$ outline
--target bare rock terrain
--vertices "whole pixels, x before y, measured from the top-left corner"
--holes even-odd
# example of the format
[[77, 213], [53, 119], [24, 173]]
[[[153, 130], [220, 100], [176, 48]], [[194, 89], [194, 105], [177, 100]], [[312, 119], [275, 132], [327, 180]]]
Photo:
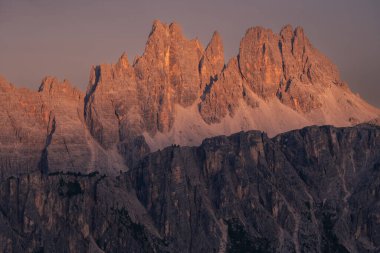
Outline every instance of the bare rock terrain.
[[92, 137], [86, 126], [84, 118], [84, 94], [75, 88], [66, 80], [62, 82], [53, 77], [45, 77], [42, 82], [38, 92], [32, 91], [22, 88], [16, 88], [3, 79], [1, 83], [0, 95], [1, 99], [0, 116], [1, 120], [0, 133], [0, 174], [2, 178], [14, 175], [36, 171], [47, 173], [58, 171], [69, 171], [84, 172], [100, 170], [110, 173], [114, 171], [125, 170], [126, 166], [124, 160], [116, 149], [104, 150]]
[[215, 31], [205, 49], [197, 39], [186, 39], [178, 24], [155, 21], [142, 55], [130, 62], [125, 52], [115, 64], [100, 64], [91, 68], [86, 94], [72, 86], [69, 81], [46, 76], [37, 91], [16, 87], [0, 76], [0, 252], [315, 252], [380, 252], [380, 111], [353, 93], [340, 77], [336, 66], [312, 45], [302, 28], [287, 25], [278, 34], [259, 26], [248, 29], [241, 41], [238, 55], [225, 60], [221, 35]]
[[37, 172], [1, 180], [0, 185], [0, 251], [7, 252], [242, 252], [380, 252], [379, 192], [380, 182], [380, 128], [372, 125], [360, 125], [352, 128], [335, 128], [330, 126], [310, 127], [285, 133], [270, 139], [265, 133], [258, 131], [241, 132], [228, 137], [222, 136], [207, 139], [198, 147], [184, 147], [172, 146], [146, 156], [127, 172], [122, 173], [115, 177], [96, 172], [88, 174], [55, 172], [43, 175]]
[[60, 171], [87, 171], [102, 170], [112, 173], [126, 170], [146, 154], [173, 144], [188, 146], [199, 145], [204, 138], [254, 129], [265, 131], [269, 136], [310, 125], [322, 125], [349, 126], [379, 118], [380, 111], [355, 95], [341, 79], [335, 65], [314, 47], [300, 27], [286, 26], [277, 34], [268, 29], [257, 27], [249, 28], [241, 41], [238, 55], [225, 63], [222, 38], [216, 31], [205, 49], [197, 39], [188, 40], [182, 33], [180, 26], [175, 23], [168, 25], [155, 20], [143, 54], [130, 63], [126, 53], [122, 54], [116, 64], [103, 64], [92, 67], [86, 95], [76, 89], [66, 80], [60, 81], [53, 77], [45, 77], [38, 92], [16, 87], [1, 78], [0, 83], [0, 123], [0, 166], [3, 177], [18, 173], [40, 170], [45, 172]]
[[288, 25], [284, 27], [278, 35], [269, 30], [261, 27], [249, 28], [240, 43], [239, 54], [231, 59], [225, 64], [222, 39], [218, 32], [214, 33], [205, 50], [198, 40], [189, 40], [183, 36], [179, 25], [175, 23], [168, 25], [155, 21], [143, 54], [130, 65], [124, 53], [116, 65], [101, 65], [93, 68], [87, 93], [85, 107], [87, 124], [92, 134], [105, 149], [117, 144], [120, 151], [130, 148], [132, 139], [143, 136], [151, 152], [171, 144], [188, 145], [199, 145], [204, 138], [221, 134], [229, 134], [243, 130], [257, 129], [265, 131], [271, 136], [286, 131], [309, 125], [324, 125], [349, 126], [370, 120], [379, 116], [379, 109], [373, 107], [351, 92], [347, 85], [341, 80], [336, 66], [313, 46], [300, 26], [295, 29]]

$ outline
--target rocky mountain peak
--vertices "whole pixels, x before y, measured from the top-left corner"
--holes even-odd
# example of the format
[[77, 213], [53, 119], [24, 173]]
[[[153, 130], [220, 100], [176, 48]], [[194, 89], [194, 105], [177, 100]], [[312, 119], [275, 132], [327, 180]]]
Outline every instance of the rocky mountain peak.
[[272, 30], [268, 28], [265, 28], [261, 26], [256, 26], [248, 28], [243, 38], [243, 40], [246, 38], [256, 40], [268, 40], [272, 38], [270, 37], [274, 35], [274, 34]]
[[45, 77], [44, 77], [38, 90], [40, 92], [48, 92], [60, 85], [60, 84], [57, 78], [52, 76], [47, 76]]
[[294, 36], [302, 39], [303, 40], [308, 40], [308, 39], [305, 34], [304, 31], [303, 27], [299, 26], [297, 26], [294, 30]]
[[[157, 20], [153, 24], [143, 54], [130, 66], [126, 54], [122, 55], [116, 64], [103, 64], [92, 69], [85, 109], [87, 123], [93, 135], [106, 149], [120, 142], [124, 144], [123, 152], [131, 146], [126, 143], [143, 134], [152, 149], [175, 143], [187, 145], [198, 144], [201, 139], [210, 135], [230, 133], [244, 129], [261, 129], [273, 134], [309, 124], [336, 123], [343, 125], [352, 123], [349, 116], [360, 107], [369, 114], [354, 116], [358, 119], [368, 120], [377, 113], [375, 109], [368, 107], [351, 94], [348, 88], [342, 89], [342, 83], [335, 65], [316, 49], [312, 45], [301, 27], [284, 26], [279, 34], [260, 26], [249, 28], [240, 42], [239, 53], [225, 66], [223, 42], [219, 33], [215, 32], [204, 51], [197, 39], [189, 40], [184, 36], [179, 25], [175, 23], [167, 24]], [[332, 107], [340, 107], [341, 111], [331, 111]]]
[[166, 31], [168, 27], [167, 25], [159, 20], [154, 20], [152, 26], [151, 31], [149, 37], [156, 32], [159, 32]]
[[170, 44], [170, 42], [174, 43], [178, 41], [179, 42], [185, 39], [182, 33], [182, 30], [179, 24], [175, 23], [174, 22], [168, 25], [156, 19], [153, 23], [152, 28], [147, 41], [144, 53], [150, 54], [148, 53], [154, 52], [159, 53], [158, 50], [163, 48], [167, 48]]
[[215, 48], [222, 47], [223, 50], [223, 45], [221, 36], [219, 32], [218, 31], [214, 31], [214, 32], [208, 46], [207, 47]]
[[129, 60], [128, 62], [128, 57], [126, 52], [124, 52], [120, 57], [117, 63], [117, 64], [120, 68], [127, 69], [130, 67]]
[[134, 66], [138, 85], [143, 90], [147, 100], [146, 105], [151, 103], [151, 108], [144, 106], [145, 113], [148, 127], [153, 129], [148, 132], [155, 131], [158, 122], [158, 130], [170, 129], [173, 122], [173, 103], [177, 103], [186, 107], [194, 103], [200, 93], [199, 88], [200, 80], [198, 70], [199, 61], [203, 52], [200, 51], [199, 45], [196, 40], [189, 40], [184, 37], [178, 25], [174, 23], [168, 26], [160, 22], [156, 21], [153, 26], [152, 31], [148, 39], [144, 53], [136, 62]]
[[62, 80], [64, 81], [59, 81], [56, 77], [52, 76], [46, 76], [42, 81], [38, 91], [44, 94], [48, 94], [54, 96], [60, 96], [65, 95], [74, 96], [79, 98], [84, 96], [83, 95], [81, 91], [80, 91], [76, 88], [66, 79]]
[[281, 28], [280, 35], [283, 40], [290, 41], [293, 37], [293, 27], [289, 24], [286, 25]]
[[159, 20], [154, 20], [152, 26], [151, 31], [149, 37], [150, 37], [153, 35], [160, 35], [169, 34], [173, 35], [182, 36], [182, 30], [181, 25], [175, 22], [171, 22], [170, 24], [167, 24]]
[[199, 67], [201, 76], [201, 90], [204, 90], [207, 85], [210, 85], [218, 79], [218, 76], [221, 72], [225, 64], [223, 43], [220, 34], [216, 31], [215, 31], [209, 43], [206, 48], [202, 57], [200, 61]]
[[204, 54], [216, 69], [216, 72], [221, 71], [224, 65], [224, 48], [221, 36], [220, 35], [217, 31], [215, 31], [212, 36], [211, 40], [207, 46], [207, 47]]
[[239, 65], [242, 75], [247, 81], [251, 89], [256, 93], [263, 97], [267, 97], [274, 96], [282, 77], [283, 71], [281, 55], [278, 45], [279, 40], [278, 35], [274, 34], [271, 30], [260, 27], [254, 27], [247, 30], [247, 31], [240, 43], [239, 56]]
[[174, 34], [179, 36], [183, 36], [182, 28], [181, 27], [178, 23], [174, 22], [173, 22], [171, 23], [170, 23], [168, 27], [169, 27], [169, 31], [174, 35]]
[[10, 84], [6, 78], [1, 75], [0, 76], [0, 91], [4, 91], [3, 92], [8, 91], [13, 88], [12, 84]]
[[267, 100], [271, 97], [277, 96], [284, 103], [298, 111], [308, 112], [322, 106], [320, 99], [320, 95], [326, 92], [326, 87], [329, 87], [342, 84], [336, 66], [326, 57], [314, 48], [305, 34], [302, 27], [297, 27], [293, 30], [292, 26], [286, 25], [281, 30], [279, 34], [275, 34], [271, 30], [260, 27], [255, 27], [248, 29], [240, 44], [239, 57], [239, 66], [241, 73], [251, 90], [262, 98]]

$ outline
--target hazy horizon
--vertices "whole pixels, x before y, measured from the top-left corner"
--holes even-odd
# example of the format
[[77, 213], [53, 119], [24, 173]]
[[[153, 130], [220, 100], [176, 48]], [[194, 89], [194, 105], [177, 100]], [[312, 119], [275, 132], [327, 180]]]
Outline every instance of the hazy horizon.
[[199, 38], [205, 48], [215, 29], [221, 34], [225, 49], [226, 62], [238, 53], [240, 41], [248, 27], [259, 26], [270, 28], [277, 33], [283, 25], [302, 26], [313, 44], [336, 64], [340, 70], [342, 79], [347, 82], [352, 89], [373, 105], [380, 107], [380, 35], [379, 31], [380, 25], [380, 2], [375, 0], [359, 1], [350, 0], [322, 1], [315, 2], [298, 0], [276, 1], [212, 1], [204, 2], [199, 0], [188, 2], [166, 0], [158, 2], [148, 1], [124, 1], [114, 0], [105, 2], [97, 0], [66, 1], [53, 3], [47, 0], [21, 0], [16, 2], [11, 0], [0, 0], [0, 74], [16, 85], [36, 89], [45, 75], [54, 75], [61, 79], [66, 79], [84, 91], [87, 86], [90, 68], [101, 63], [115, 63], [122, 53], [126, 52], [131, 63], [136, 56], [142, 54], [154, 19], [158, 19], [165, 23], [178, 22], [187, 38]]

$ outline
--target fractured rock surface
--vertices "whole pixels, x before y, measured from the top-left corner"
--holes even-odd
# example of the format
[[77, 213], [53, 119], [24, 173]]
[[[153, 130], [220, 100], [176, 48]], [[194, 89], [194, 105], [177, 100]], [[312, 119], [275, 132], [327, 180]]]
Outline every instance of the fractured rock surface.
[[214, 33], [205, 50], [197, 39], [189, 40], [182, 33], [180, 26], [175, 23], [168, 25], [155, 20], [147, 41], [143, 55], [136, 58], [131, 65], [125, 52], [115, 64], [103, 64], [92, 67], [87, 91], [85, 95], [65, 81], [61, 82], [52, 77], [45, 77], [38, 92], [16, 88], [4, 79], [0, 78], [0, 116], [1, 120], [0, 131], [0, 168], [3, 176], [38, 170], [46, 173], [56, 171], [92, 171], [100, 169], [112, 173], [126, 170], [146, 154], [173, 144], [188, 146], [198, 145], [207, 137], [255, 129], [265, 131], [270, 136], [309, 125], [322, 125], [349, 126], [379, 118], [379, 109], [373, 107], [351, 92], [346, 84], [341, 81], [337, 68], [326, 57], [313, 47], [302, 28], [286, 26], [277, 34], [268, 29], [257, 27], [249, 28], [240, 43], [239, 54], [225, 63], [222, 39], [218, 32]]
[[282, 134], [271, 139], [264, 133], [257, 131], [241, 132], [228, 137], [222, 136], [207, 139], [198, 147], [183, 147], [173, 146], [148, 155], [127, 172], [114, 177], [101, 174], [53, 173], [43, 175], [36, 173], [3, 179], [0, 183], [0, 250], [7, 252], [75, 252], [79, 251], [104, 252], [378, 252], [380, 248], [379, 218], [380, 156], [380, 128], [372, 125], [361, 125], [354, 128], [310, 127]]
[[93, 139], [84, 122], [84, 95], [78, 90], [74, 88], [66, 81], [60, 82], [52, 77], [47, 77], [43, 80], [38, 92], [31, 91], [22, 88], [18, 89], [3, 80], [0, 92], [1, 100], [0, 115], [1, 119], [0, 132], [0, 164], [1, 178], [21, 173], [39, 171], [46, 173], [58, 171], [73, 171], [82, 172], [98, 170], [103, 170], [107, 172], [125, 170], [124, 160], [116, 150], [105, 150]]
[[[155, 21], [143, 54], [130, 65], [125, 54], [120, 59], [116, 65], [102, 65], [94, 67], [87, 94], [87, 101], [85, 105], [86, 121], [92, 134], [105, 149], [118, 144], [120, 150], [126, 150], [134, 138], [144, 136], [151, 152], [171, 144], [190, 145], [199, 145], [204, 138], [221, 134], [229, 134], [243, 130], [258, 129], [268, 132], [270, 136], [293, 129], [315, 124], [321, 125], [330, 124], [338, 126], [349, 126], [378, 117], [379, 110], [369, 105], [359, 97], [351, 92], [345, 83], [340, 78], [336, 66], [313, 46], [301, 27], [294, 29], [289, 25], [284, 27], [278, 35], [269, 30], [261, 27], [249, 28], [240, 43], [239, 54], [225, 63], [222, 38], [216, 31], [204, 51], [198, 40], [188, 40], [182, 34], [179, 25], [175, 23], [168, 25]], [[143, 154], [146, 147], [141, 147], [136, 153]]]

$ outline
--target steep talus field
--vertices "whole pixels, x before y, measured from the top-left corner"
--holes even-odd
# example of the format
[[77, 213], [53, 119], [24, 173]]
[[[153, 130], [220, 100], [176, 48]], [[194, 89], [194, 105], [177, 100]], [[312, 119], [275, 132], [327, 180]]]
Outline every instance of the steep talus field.
[[6, 252], [261, 252], [378, 252], [380, 248], [380, 205], [380, 127], [368, 125], [361, 125], [353, 128], [311, 127], [282, 134], [270, 139], [265, 133], [258, 131], [241, 132], [228, 137], [222, 136], [207, 139], [198, 147], [186, 147], [172, 146], [148, 155], [127, 172], [114, 177], [97, 172], [88, 174], [57, 172], [48, 174], [34, 173], [8, 178], [0, 182], [0, 250]]

